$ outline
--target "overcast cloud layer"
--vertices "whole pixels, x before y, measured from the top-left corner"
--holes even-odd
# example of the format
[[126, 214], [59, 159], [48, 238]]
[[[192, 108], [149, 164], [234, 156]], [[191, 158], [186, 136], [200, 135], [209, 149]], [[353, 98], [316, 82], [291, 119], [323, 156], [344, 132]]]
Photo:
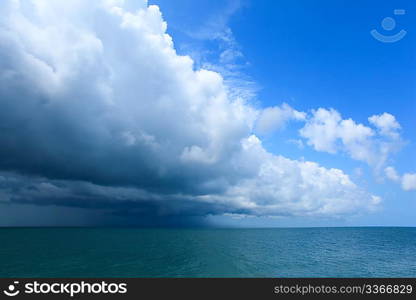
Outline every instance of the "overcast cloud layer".
[[[177, 55], [171, 37], [165, 33], [167, 27], [157, 6], [149, 6], [143, 1], [101, 1], [67, 0], [57, 1], [41, 0], [31, 1], [3, 0], [0, 6], [0, 201], [46, 205], [50, 204], [90, 208], [106, 208], [114, 211], [135, 214], [176, 215], [198, 215], [231, 213], [264, 216], [329, 216], [359, 213], [376, 209], [381, 199], [360, 188], [342, 170], [325, 168], [313, 162], [292, 160], [267, 152], [254, 132], [281, 128], [289, 120], [307, 122], [301, 134], [316, 150], [338, 152], [337, 140], [341, 139], [343, 146], [354, 158], [372, 163], [371, 158], [360, 145], [375, 147], [371, 139], [375, 132], [350, 120], [344, 120], [332, 110], [318, 110], [307, 120], [306, 114], [295, 110], [286, 105], [258, 110], [230, 90], [219, 73], [202, 69], [196, 70], [190, 57]], [[379, 134], [397, 140], [398, 123], [387, 114], [368, 119], [379, 129]], [[357, 135], [329, 135], [323, 140], [314, 133], [332, 125], [347, 129], [352, 126]], [[407, 177], [405, 187], [411, 187], [415, 179]], [[323, 116], [332, 123], [322, 121]]]

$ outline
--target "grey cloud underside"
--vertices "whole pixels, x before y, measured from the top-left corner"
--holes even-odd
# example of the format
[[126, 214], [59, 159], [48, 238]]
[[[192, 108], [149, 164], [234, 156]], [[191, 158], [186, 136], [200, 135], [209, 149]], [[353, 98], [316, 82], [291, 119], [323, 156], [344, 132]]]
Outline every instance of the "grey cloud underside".
[[267, 152], [252, 131], [260, 112], [244, 99], [239, 99], [218, 73], [205, 70], [196, 70], [190, 57], [177, 55], [158, 8], [136, 0], [133, 11], [122, 1], [38, 1], [1, 1], [0, 11], [4, 17], [0, 21], [0, 172], [0, 201], [41, 205], [57, 205], [111, 210], [115, 214], [156, 216], [167, 215], [198, 216], [229, 213], [253, 215], [303, 215], [314, 216], [351, 214], [376, 209], [380, 199], [359, 188], [342, 170], [324, 168], [315, 163], [292, 160]]
[[102, 186], [80, 181], [54, 180], [36, 177], [29, 177], [7, 172], [0, 173], [0, 188], [2, 192], [0, 194], [1, 203], [11, 203], [30, 204], [46, 206], [51, 205], [103, 210], [115, 215], [122, 216], [142, 216], [158, 218], [159, 217], [173, 217], [179, 215], [183, 217], [200, 217], [212, 214], [227, 213], [249, 214], [250, 210], [244, 209], [232, 208], [220, 203], [214, 203], [199, 201], [190, 196], [180, 195], [168, 195], [152, 194], [146, 191], [135, 188]]

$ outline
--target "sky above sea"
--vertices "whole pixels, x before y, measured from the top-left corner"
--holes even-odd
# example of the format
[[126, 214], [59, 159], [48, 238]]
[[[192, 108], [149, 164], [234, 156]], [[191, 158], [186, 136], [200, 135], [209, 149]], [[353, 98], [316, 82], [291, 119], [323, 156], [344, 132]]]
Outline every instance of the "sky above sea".
[[412, 1], [325, 1], [177, 0], [16, 1], [6, 0], [0, 3], [0, 86], [0, 226], [89, 225], [158, 226], [234, 226], [253, 227], [276, 226], [415, 226], [416, 196], [416, 84], [416, 17], [416, 3]]

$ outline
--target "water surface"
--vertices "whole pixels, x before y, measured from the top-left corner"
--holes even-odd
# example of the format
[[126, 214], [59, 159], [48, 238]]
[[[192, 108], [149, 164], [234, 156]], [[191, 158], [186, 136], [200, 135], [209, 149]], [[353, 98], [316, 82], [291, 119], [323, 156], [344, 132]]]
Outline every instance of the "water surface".
[[0, 277], [416, 277], [416, 228], [381, 228], [306, 228], [250, 229], [153, 229], [119, 228], [0, 228]]

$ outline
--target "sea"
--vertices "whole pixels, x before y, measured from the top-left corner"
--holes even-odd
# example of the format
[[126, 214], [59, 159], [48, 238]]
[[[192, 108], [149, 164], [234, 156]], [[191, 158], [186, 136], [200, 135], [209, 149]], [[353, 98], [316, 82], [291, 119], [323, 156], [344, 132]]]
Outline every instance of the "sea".
[[150, 229], [126, 228], [0, 228], [0, 277], [250, 277], [271, 277], [275, 278], [290, 277], [416, 277], [416, 228], [386, 227], [370, 227], [352, 228], [298, 228], [222, 229]]

